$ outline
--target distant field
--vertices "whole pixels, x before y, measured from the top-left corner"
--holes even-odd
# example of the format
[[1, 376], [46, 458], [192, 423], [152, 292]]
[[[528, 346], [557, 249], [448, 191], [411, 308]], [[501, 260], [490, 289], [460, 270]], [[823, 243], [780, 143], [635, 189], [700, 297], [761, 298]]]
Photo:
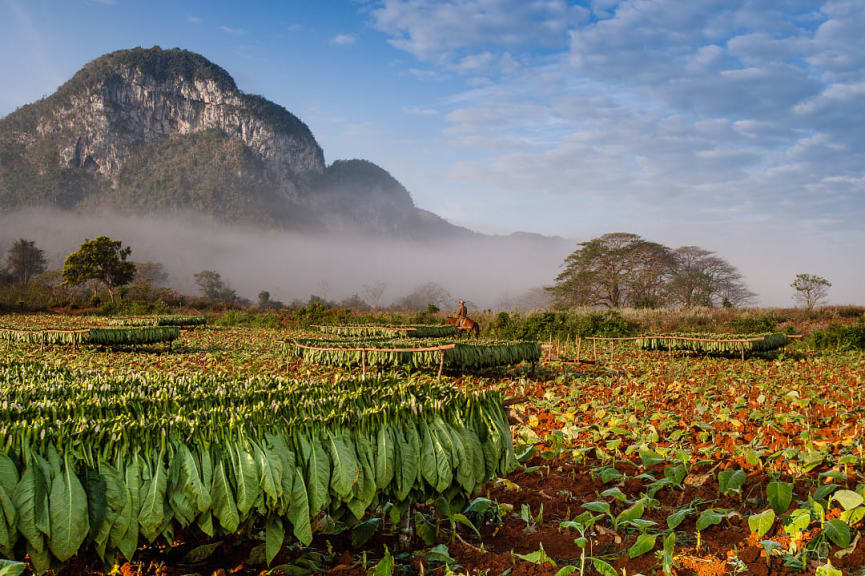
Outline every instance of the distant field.
[[[63, 558], [72, 573], [107, 572], [115, 562], [123, 574], [209, 574], [220, 568], [242, 574], [260, 574], [272, 567], [282, 573], [385, 574], [391, 558], [398, 573], [549, 575], [585, 574], [828, 574], [828, 562], [843, 575], [863, 574], [865, 544], [865, 352], [816, 351], [808, 338], [747, 360], [644, 349], [627, 342], [575, 361], [573, 339], [532, 371], [529, 364], [474, 370], [446, 369], [439, 383], [435, 370], [389, 369], [360, 382], [360, 369], [306, 363], [290, 354], [288, 340], [323, 338], [318, 329], [223, 327], [211, 317], [208, 326], [186, 331], [172, 344], [120, 348], [53, 346], [0, 342], [0, 429], [0, 475], [0, 557]], [[108, 318], [48, 315], [0, 316], [0, 327], [72, 329], [117, 324]], [[22, 490], [36, 478], [22, 455], [36, 452], [45, 458], [43, 485], [30, 508]], [[410, 505], [413, 531], [409, 545], [400, 547], [401, 513]], [[648, 313], [642, 323], [671, 331], [680, 326]], [[64, 514], [78, 521], [78, 530], [54, 532]], [[127, 475], [136, 452], [142, 465], [134, 479]], [[92, 449], [82, 450], [72, 438], [92, 438]], [[116, 495], [135, 484], [136, 499]], [[802, 316], [798, 326], [824, 325]], [[45, 429], [31, 438], [22, 430]], [[138, 548], [129, 564], [123, 555]]]

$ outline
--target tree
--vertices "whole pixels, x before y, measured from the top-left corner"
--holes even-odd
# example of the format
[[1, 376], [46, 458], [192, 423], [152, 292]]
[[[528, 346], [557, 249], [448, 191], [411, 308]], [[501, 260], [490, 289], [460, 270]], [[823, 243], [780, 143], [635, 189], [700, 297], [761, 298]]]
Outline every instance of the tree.
[[369, 311], [371, 308], [367, 302], [356, 293], [351, 296], [340, 301], [339, 307], [357, 311]]
[[271, 295], [269, 291], [264, 290], [264, 291], [259, 292], [258, 297], [258, 308], [268, 308], [271, 303]]
[[433, 305], [440, 309], [447, 308], [449, 302], [453, 303], [453, 298], [449, 292], [440, 285], [434, 282], [428, 282], [416, 288], [408, 295], [398, 300], [394, 304], [394, 308], [408, 310], [425, 310], [429, 305]]
[[28, 285], [31, 279], [45, 271], [46, 267], [46, 260], [44, 256], [44, 252], [36, 246], [35, 242], [20, 237], [13, 245], [8, 252], [6, 269], [8, 273], [14, 281], [22, 285]]
[[374, 309], [378, 309], [380, 306], [381, 299], [387, 286], [386, 282], [375, 282], [377, 283], [363, 285], [361, 291], [363, 295], [363, 300], [371, 305]]
[[139, 262], [135, 263], [136, 269], [134, 280], [136, 283], [145, 282], [157, 286], [162, 285], [168, 280], [168, 274], [165, 272], [162, 264], [157, 262], [148, 261], [146, 262]]
[[825, 300], [828, 294], [828, 290], [832, 285], [828, 280], [820, 276], [802, 273], [796, 276], [794, 282], [790, 285], [795, 291], [793, 298], [796, 303], [804, 306], [810, 310]]
[[704, 306], [722, 306], [725, 302], [730, 306], [738, 306], [749, 303], [756, 295], [747, 288], [741, 274], [736, 268], [713, 252], [694, 246], [683, 246], [673, 251], [673, 273], [666, 289], [669, 303], [685, 307]]
[[136, 268], [134, 263], [127, 261], [131, 251], [130, 247], [122, 248], [122, 241], [115, 241], [106, 236], [101, 236], [93, 240], [86, 239], [77, 252], [71, 253], [65, 260], [62, 273], [64, 286], [75, 286], [88, 281], [93, 281], [93, 295], [96, 296], [99, 283], [104, 284], [108, 291], [112, 302], [114, 302], [114, 290], [131, 282], [135, 274]]
[[221, 276], [218, 272], [211, 270], [204, 270], [194, 275], [195, 282], [199, 287], [205, 298], [213, 301], [227, 303], [232, 303], [238, 300], [236, 292], [222, 280]]
[[655, 307], [663, 303], [665, 281], [669, 274], [672, 261], [669, 249], [659, 244], [647, 241], [635, 234], [623, 233], [610, 233], [580, 244], [578, 248], [565, 259], [563, 271], [557, 276], [555, 285], [549, 288], [557, 307], [587, 306], [595, 307], [618, 308], [626, 305]]

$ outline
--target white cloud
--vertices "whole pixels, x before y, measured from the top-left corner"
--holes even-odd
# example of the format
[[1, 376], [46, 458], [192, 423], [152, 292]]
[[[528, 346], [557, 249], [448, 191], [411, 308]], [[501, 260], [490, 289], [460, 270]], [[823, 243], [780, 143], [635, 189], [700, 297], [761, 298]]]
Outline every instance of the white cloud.
[[226, 25], [219, 26], [219, 30], [224, 33], [235, 36], [241, 36], [246, 34], [246, 30], [242, 28], [231, 27]]
[[432, 116], [440, 114], [439, 110], [432, 108], [425, 108], [417, 106], [406, 106], [402, 108], [403, 112], [410, 115], [425, 116]]
[[202, 22], [202, 18], [195, 16], [188, 16], [187, 18], [187, 22], [191, 24], [198, 24]]
[[342, 46], [347, 46], [354, 45], [357, 41], [357, 37], [353, 34], [346, 33], [342, 33], [331, 37], [330, 42], [331, 45]]
[[520, 47], [539, 44], [544, 46], [559, 47], [566, 44], [568, 27], [588, 17], [588, 10], [563, 0], [552, 0], [529, 2], [522, 0], [383, 0], [371, 13], [374, 27], [391, 36], [390, 43], [400, 49], [409, 52], [422, 61], [443, 62], [457, 60], [477, 46]]

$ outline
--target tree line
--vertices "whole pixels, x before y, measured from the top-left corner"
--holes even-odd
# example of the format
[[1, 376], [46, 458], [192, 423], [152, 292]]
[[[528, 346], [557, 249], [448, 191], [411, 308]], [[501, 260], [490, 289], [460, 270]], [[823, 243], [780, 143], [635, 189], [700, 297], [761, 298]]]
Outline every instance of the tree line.
[[[553, 297], [554, 308], [565, 309], [577, 307], [603, 308], [720, 307], [744, 306], [752, 303], [756, 296], [747, 286], [741, 273], [722, 257], [708, 250], [695, 246], [685, 246], [673, 249], [631, 233], [610, 233], [582, 243], [566, 258], [554, 285], [547, 288]], [[793, 284], [795, 301], [810, 308], [825, 300], [830, 283], [824, 278], [808, 274], [799, 274]]]
[[[580, 307], [613, 309], [634, 308], [743, 306], [752, 302], [756, 295], [748, 289], [740, 272], [726, 260], [712, 252], [696, 246], [685, 246], [673, 249], [631, 233], [610, 233], [582, 243], [566, 258], [553, 286], [547, 287], [554, 309], [568, 309]], [[113, 304], [119, 300], [183, 304], [185, 297], [164, 286], [168, 277], [159, 263], [130, 261], [132, 249], [117, 240], [101, 236], [85, 243], [66, 257], [62, 271], [48, 272], [45, 255], [32, 240], [18, 239], [8, 251], [5, 268], [0, 268], [0, 285], [27, 287], [37, 279], [51, 290], [85, 289], [91, 293], [91, 305], [97, 305], [101, 288]], [[241, 308], [252, 307], [253, 303], [243, 298], [214, 270], [203, 270], [193, 275], [205, 303]], [[390, 305], [394, 309], [438, 311], [449, 308], [456, 298], [435, 282], [427, 282]], [[817, 275], [799, 273], [791, 285], [796, 303], [810, 309], [824, 302], [832, 283]], [[379, 309], [387, 283], [380, 282], [362, 287], [362, 296], [357, 293], [339, 303], [326, 300], [326, 282], [320, 295], [309, 299], [327, 307], [340, 307], [361, 310]], [[280, 309], [287, 307], [265, 290], [258, 294], [257, 309]], [[304, 306], [303, 302], [295, 301], [289, 307]]]

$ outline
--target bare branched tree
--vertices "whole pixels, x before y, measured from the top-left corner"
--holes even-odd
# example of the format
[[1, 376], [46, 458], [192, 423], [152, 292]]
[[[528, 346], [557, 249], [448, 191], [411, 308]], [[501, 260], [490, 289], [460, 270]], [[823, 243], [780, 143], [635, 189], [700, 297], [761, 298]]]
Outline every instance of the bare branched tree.
[[828, 290], [832, 285], [828, 280], [820, 276], [802, 273], [797, 275], [791, 286], [795, 290], [793, 298], [796, 303], [805, 307], [810, 310], [824, 301], [828, 294]]

